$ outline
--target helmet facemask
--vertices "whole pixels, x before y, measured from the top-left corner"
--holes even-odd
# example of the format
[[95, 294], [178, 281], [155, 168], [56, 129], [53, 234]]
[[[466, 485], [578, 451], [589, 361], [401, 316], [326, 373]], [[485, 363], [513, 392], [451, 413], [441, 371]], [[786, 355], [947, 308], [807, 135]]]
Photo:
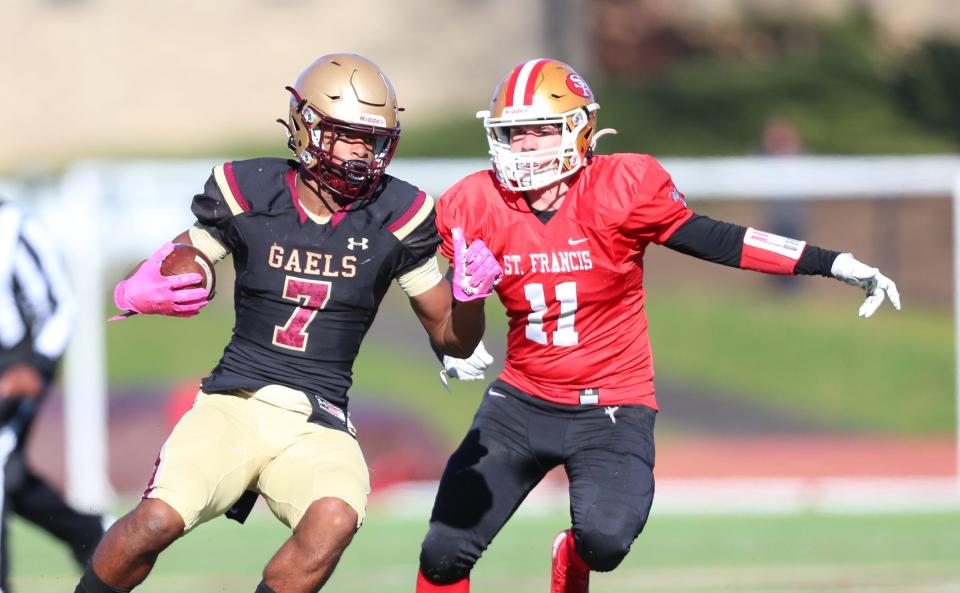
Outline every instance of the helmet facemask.
[[[599, 108], [595, 102], [588, 105], [555, 115], [539, 116], [534, 113], [520, 113], [491, 118], [489, 111], [478, 112], [477, 116], [482, 118], [487, 137], [490, 155], [499, 180], [508, 190], [519, 192], [538, 189], [549, 186], [576, 173], [584, 164], [590, 153], [582, 145], [584, 141], [589, 142], [595, 125], [594, 112]], [[560, 127], [560, 141], [558, 146], [534, 151], [514, 152], [511, 147], [510, 129], [519, 126], [537, 126], [556, 125]]]
[[[291, 94], [288, 120], [278, 120], [285, 126], [289, 135], [289, 145], [300, 164], [300, 179], [319, 196], [329, 196], [341, 204], [371, 197], [381, 185], [380, 180], [395, 151], [401, 130], [398, 115], [402, 109], [397, 104], [396, 94], [392, 84], [380, 68], [370, 60], [356, 54], [336, 53], [319, 57], [300, 74], [295, 84], [287, 89]], [[360, 151], [355, 143], [363, 141], [366, 150]], [[342, 150], [351, 143], [350, 150]]]
[[[499, 181], [508, 190], [520, 192], [545, 188], [575, 174], [586, 165], [593, 153], [597, 138], [607, 131], [596, 131], [596, 112], [599, 108], [586, 81], [568, 65], [557, 60], [546, 58], [535, 58], [519, 64], [504, 77], [494, 91], [488, 111], [479, 112], [477, 116], [482, 118], [488, 141], [491, 159]], [[510, 129], [519, 126], [539, 126], [556, 125], [560, 130], [559, 145], [548, 149], [532, 151], [512, 151], [509, 139]], [[527, 144], [521, 148], [535, 148]]]
[[[368, 198], [376, 189], [379, 181], [395, 152], [400, 133], [399, 126], [391, 128], [385, 126], [386, 122], [373, 121], [369, 124], [360, 124], [341, 120], [328, 116], [299, 96], [295, 89], [287, 87], [292, 96], [291, 102], [290, 123], [286, 124], [291, 140], [291, 147], [301, 164], [301, 170], [307, 178], [316, 184], [315, 190], [324, 189], [340, 200], [351, 201]], [[335, 143], [345, 138], [369, 142], [374, 159], [369, 163], [363, 160], [348, 160], [334, 155], [332, 149]], [[295, 142], [296, 138], [303, 138], [307, 141]], [[375, 116], [368, 116], [372, 121]]]

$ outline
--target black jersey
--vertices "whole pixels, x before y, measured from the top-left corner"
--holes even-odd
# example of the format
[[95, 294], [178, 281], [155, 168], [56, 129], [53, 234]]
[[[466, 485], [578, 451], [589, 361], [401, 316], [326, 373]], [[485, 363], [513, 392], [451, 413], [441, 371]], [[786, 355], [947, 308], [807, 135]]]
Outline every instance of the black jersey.
[[297, 163], [274, 157], [232, 162], [215, 168], [202, 193], [194, 197], [192, 209], [200, 224], [232, 252], [236, 272], [234, 333], [219, 363], [201, 385], [206, 392], [223, 392], [239, 389], [256, 389], [274, 383], [306, 392], [315, 411], [312, 419], [328, 424], [331, 403], [346, 411], [353, 364], [363, 339], [392, 280], [432, 259], [440, 240], [435, 227], [433, 199], [415, 187], [385, 174], [373, 198], [354, 203], [321, 225], [308, 217], [301, 206], [296, 187]]

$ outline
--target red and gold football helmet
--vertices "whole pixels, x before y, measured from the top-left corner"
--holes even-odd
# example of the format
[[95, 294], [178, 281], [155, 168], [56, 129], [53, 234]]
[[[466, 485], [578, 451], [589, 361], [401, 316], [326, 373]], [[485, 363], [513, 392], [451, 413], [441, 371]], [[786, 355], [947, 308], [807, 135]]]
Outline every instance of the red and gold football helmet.
[[[567, 64], [554, 59], [533, 59], [518, 65], [500, 83], [494, 92], [489, 111], [478, 112], [477, 117], [482, 118], [486, 132], [492, 161], [501, 183], [511, 191], [523, 191], [546, 187], [577, 172], [592, 154], [599, 136], [616, 131], [608, 130], [596, 131], [596, 112], [599, 107], [587, 82]], [[527, 152], [512, 152], [510, 144], [510, 128], [516, 126], [556, 124], [562, 129], [560, 147]]]
[[[356, 54], [340, 53], [321, 56], [301, 74], [293, 87], [285, 87], [292, 94], [288, 121], [279, 120], [288, 130], [290, 147], [299, 161], [306, 181], [314, 181], [316, 192], [325, 189], [341, 199], [352, 200], [363, 199], [372, 194], [394, 154], [400, 134], [396, 93], [391, 82], [376, 64]], [[334, 142], [343, 135], [370, 139], [375, 157], [372, 162], [339, 159], [331, 151]]]

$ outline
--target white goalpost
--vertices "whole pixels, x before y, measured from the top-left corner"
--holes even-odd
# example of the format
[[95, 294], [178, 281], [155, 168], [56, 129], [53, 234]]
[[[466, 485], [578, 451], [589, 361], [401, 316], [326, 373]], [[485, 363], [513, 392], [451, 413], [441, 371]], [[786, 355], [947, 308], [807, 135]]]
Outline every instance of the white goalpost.
[[[144, 256], [174, 232], [192, 223], [188, 199], [201, 187], [215, 160], [189, 161], [91, 161], [78, 163], [67, 169], [59, 184], [36, 194], [12, 179], [0, 186], [33, 204], [59, 239], [66, 256], [79, 299], [80, 321], [68, 354], [64, 372], [66, 460], [69, 501], [84, 509], [101, 509], [110, 504], [113, 494], [107, 474], [107, 391], [104, 325], [108, 289], [113, 279], [105, 278], [106, 269], [119, 260], [130, 261]], [[663, 158], [662, 162], [689, 200], [769, 200], [874, 199], [943, 197], [953, 199], [953, 249], [957, 422], [960, 427], [960, 312], [960, 184], [960, 156], [827, 157]], [[392, 164], [390, 172], [421, 187], [435, 196], [467, 173], [490, 166], [485, 159], [399, 159]], [[822, 494], [825, 501], [832, 500], [851, 483], [845, 482]], [[682, 483], [676, 493], [683, 498]]]

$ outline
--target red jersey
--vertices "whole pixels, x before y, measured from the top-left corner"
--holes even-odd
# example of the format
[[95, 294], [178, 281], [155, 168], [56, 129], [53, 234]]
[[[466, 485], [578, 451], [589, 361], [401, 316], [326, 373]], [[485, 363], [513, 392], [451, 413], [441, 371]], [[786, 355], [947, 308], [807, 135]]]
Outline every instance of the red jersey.
[[446, 191], [437, 204], [437, 225], [443, 240], [441, 251], [449, 259], [452, 255], [451, 227], [462, 227], [467, 244], [481, 238], [500, 262], [505, 274], [496, 289], [509, 317], [507, 356], [501, 379], [526, 392], [549, 401], [566, 404], [597, 403], [601, 405], [642, 404], [656, 409], [653, 364], [648, 336], [643, 283], [643, 256], [648, 243], [662, 243], [693, 215], [667, 173], [652, 156], [636, 154], [595, 155], [576, 176], [557, 213], [545, 224], [532, 212], [523, 195], [502, 189], [491, 170], [471, 174]]

